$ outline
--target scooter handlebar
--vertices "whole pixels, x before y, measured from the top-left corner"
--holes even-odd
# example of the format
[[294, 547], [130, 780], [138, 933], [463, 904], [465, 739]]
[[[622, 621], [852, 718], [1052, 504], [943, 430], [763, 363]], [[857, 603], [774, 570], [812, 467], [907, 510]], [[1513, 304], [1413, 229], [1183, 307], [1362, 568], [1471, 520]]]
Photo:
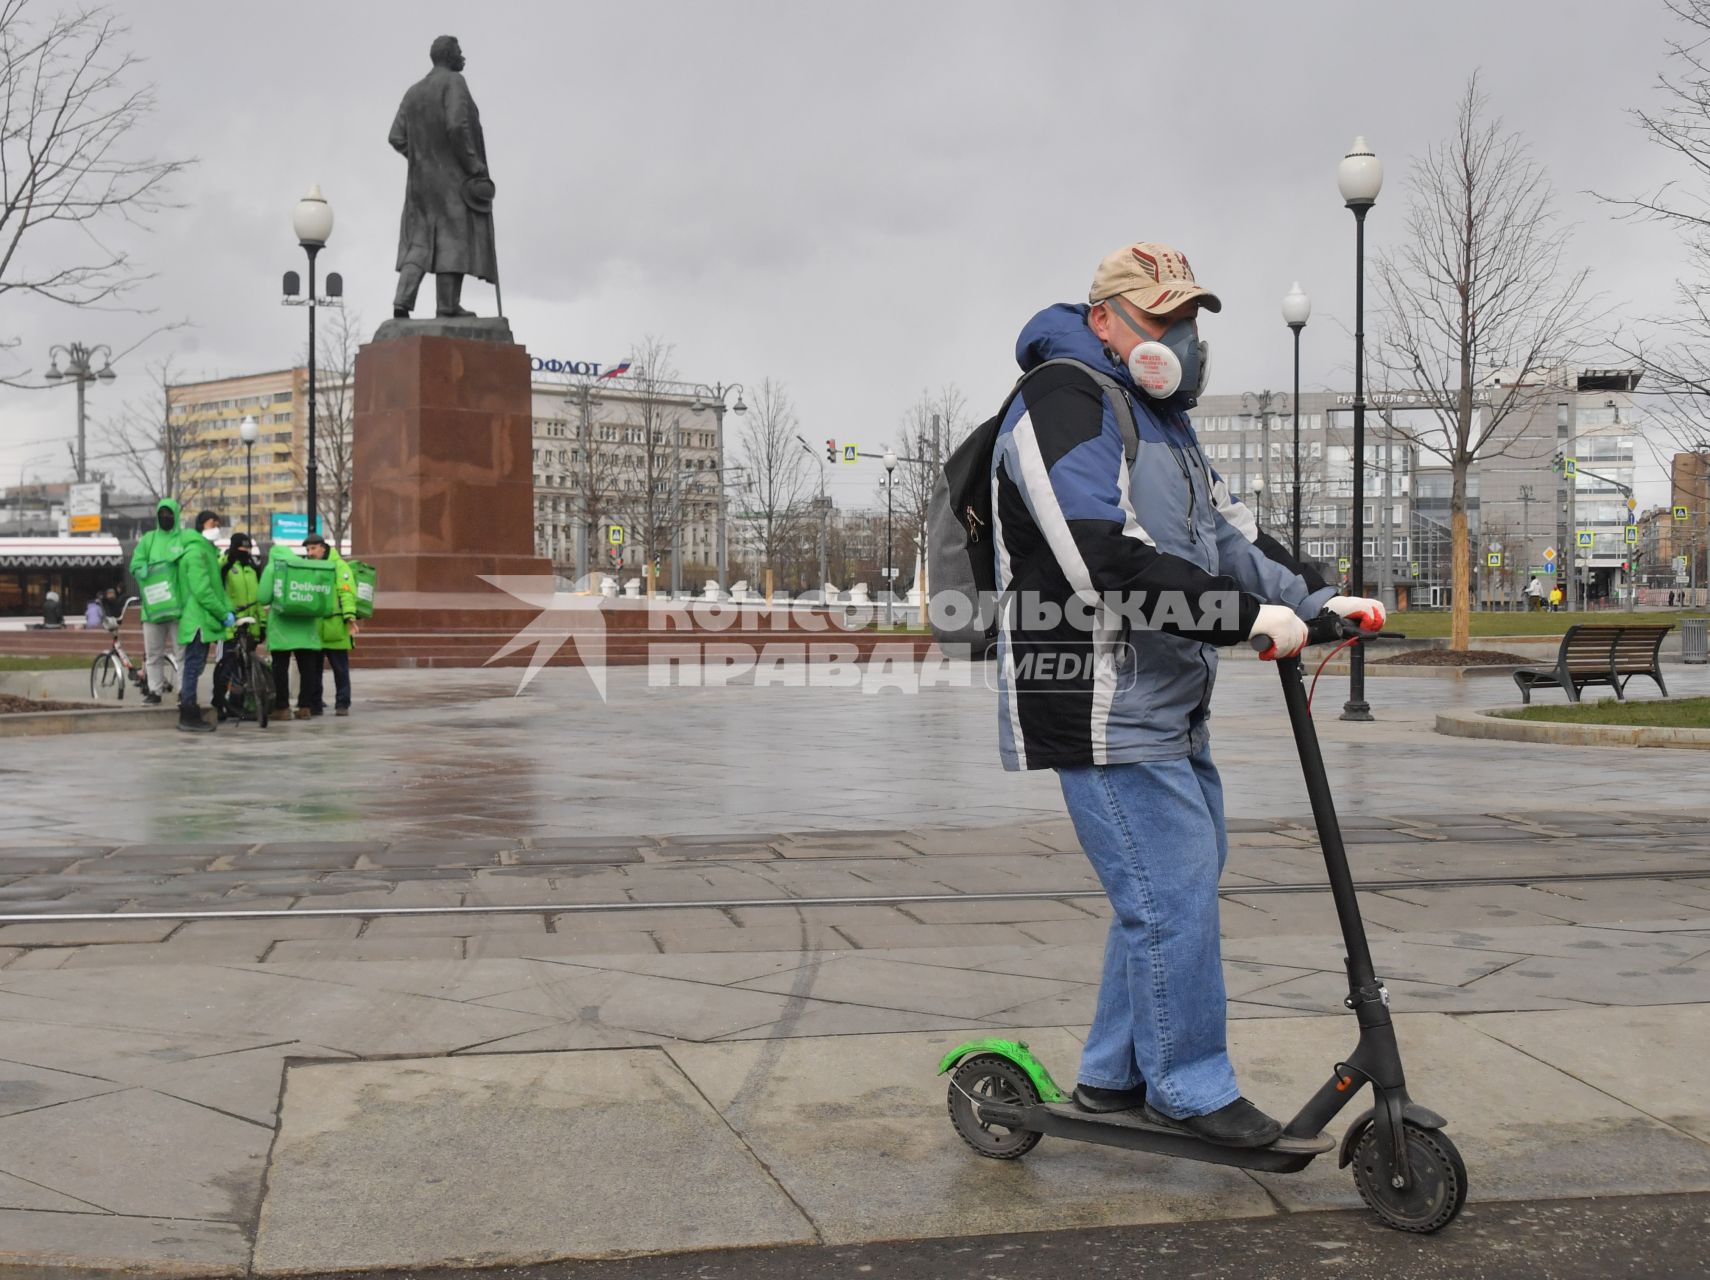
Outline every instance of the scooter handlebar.
[[[1383, 639], [1398, 640], [1407, 638], [1402, 634], [1393, 632], [1366, 632], [1352, 622], [1327, 610], [1307, 622], [1308, 646], [1335, 643], [1350, 639], [1366, 641]], [[1253, 636], [1247, 642], [1255, 652], [1263, 654], [1271, 648], [1272, 642], [1269, 636]]]

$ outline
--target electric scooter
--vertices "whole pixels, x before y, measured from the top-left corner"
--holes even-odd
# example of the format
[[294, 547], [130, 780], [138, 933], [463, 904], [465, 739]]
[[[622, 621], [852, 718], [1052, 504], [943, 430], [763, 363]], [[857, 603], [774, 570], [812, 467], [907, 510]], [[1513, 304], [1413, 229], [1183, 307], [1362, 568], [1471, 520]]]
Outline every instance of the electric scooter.
[[[1300, 656], [1276, 661], [1345, 946], [1349, 993], [1343, 1004], [1356, 1015], [1360, 1031], [1355, 1048], [1270, 1145], [1250, 1149], [1226, 1147], [1147, 1123], [1139, 1110], [1096, 1114], [1079, 1109], [1022, 1041], [984, 1039], [963, 1044], [942, 1058], [938, 1073], [951, 1072], [947, 1107], [957, 1132], [979, 1155], [1010, 1160], [1028, 1153], [1045, 1135], [1275, 1173], [1297, 1172], [1338, 1145], [1323, 1130], [1368, 1083], [1374, 1105], [1357, 1116], [1340, 1141], [1339, 1167], [1350, 1166], [1361, 1198], [1389, 1226], [1412, 1233], [1434, 1233], [1454, 1220], [1464, 1205], [1468, 1189], [1466, 1169], [1457, 1148], [1443, 1131], [1447, 1120], [1409, 1098], [1390, 1012], [1389, 992], [1376, 975], [1304, 685]], [[1308, 624], [1309, 645], [1374, 639], [1328, 612]], [[1253, 643], [1261, 652], [1270, 642], [1261, 638]]]

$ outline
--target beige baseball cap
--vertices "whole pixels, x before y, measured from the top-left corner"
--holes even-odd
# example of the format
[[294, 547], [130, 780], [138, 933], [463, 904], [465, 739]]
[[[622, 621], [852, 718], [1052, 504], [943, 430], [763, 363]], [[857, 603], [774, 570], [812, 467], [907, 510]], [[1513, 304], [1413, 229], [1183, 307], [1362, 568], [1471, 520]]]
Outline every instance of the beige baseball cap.
[[1088, 295], [1089, 303], [1098, 303], [1118, 294], [1147, 314], [1162, 315], [1192, 300], [1198, 300], [1204, 309], [1215, 313], [1221, 311], [1221, 301], [1215, 294], [1198, 285], [1185, 255], [1168, 246], [1153, 242], [1141, 242], [1126, 246], [1107, 255], [1098, 266]]

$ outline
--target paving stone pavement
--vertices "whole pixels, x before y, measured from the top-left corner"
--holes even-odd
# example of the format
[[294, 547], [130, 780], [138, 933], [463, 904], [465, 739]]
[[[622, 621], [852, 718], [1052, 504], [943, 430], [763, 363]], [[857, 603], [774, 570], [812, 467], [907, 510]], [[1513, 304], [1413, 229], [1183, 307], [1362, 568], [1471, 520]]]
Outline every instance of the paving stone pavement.
[[[988, 705], [975, 698], [818, 700], [820, 690], [633, 690], [608, 708], [567, 688], [516, 700], [494, 675], [393, 679], [359, 673], [376, 693], [352, 720], [239, 738], [248, 767], [207, 795], [182, 795], [183, 744], [127, 744], [102, 764], [102, 805], [84, 803], [89, 765], [50, 742], [7, 764], [0, 883], [0, 922], [0, 1270], [56, 1263], [218, 1276], [326, 1265], [361, 1221], [374, 1231], [332, 1258], [399, 1262], [502, 1259], [600, 1251], [609, 1212], [479, 1239], [452, 1214], [437, 1235], [411, 1225], [506, 1179], [588, 1170], [535, 1155], [505, 1163], [468, 1142], [452, 1177], [430, 1170], [420, 1119], [438, 1106], [461, 1132], [559, 1135], [609, 1120], [600, 1072], [627, 1060], [743, 1188], [773, 1238], [829, 1241], [1054, 1225], [1269, 1213], [1351, 1204], [1351, 1184], [1330, 1165], [1278, 1180], [1047, 1142], [1019, 1168], [974, 1160], [949, 1133], [931, 1060], [957, 1039], [1024, 1029], [1067, 1077], [1090, 1011], [1109, 914], [1048, 779], [1000, 774], [990, 756]], [[1477, 682], [1384, 681], [1377, 727], [1321, 723], [1379, 968], [1393, 993], [1418, 1097], [1451, 1114], [1482, 1198], [1710, 1188], [1710, 1109], [1696, 1083], [1710, 1040], [1710, 804], [1689, 754], [1481, 745], [1430, 734], [1432, 709]], [[1313, 1086], [1353, 1024], [1331, 1016], [1345, 987], [1322, 868], [1279, 718], [1267, 713], [1219, 737], [1234, 811], [1223, 926], [1235, 1053], [1251, 1092], [1278, 1110]], [[653, 1214], [669, 1197], [625, 1164], [621, 1123], [596, 1148], [637, 1201], [635, 1238], [661, 1248], [738, 1242], [743, 1215]], [[339, 1098], [399, 1098], [364, 1128]], [[1268, 671], [1231, 669], [1221, 688], [1257, 693]], [[788, 740], [805, 718], [830, 745], [805, 753]], [[195, 910], [286, 914], [186, 919]]]

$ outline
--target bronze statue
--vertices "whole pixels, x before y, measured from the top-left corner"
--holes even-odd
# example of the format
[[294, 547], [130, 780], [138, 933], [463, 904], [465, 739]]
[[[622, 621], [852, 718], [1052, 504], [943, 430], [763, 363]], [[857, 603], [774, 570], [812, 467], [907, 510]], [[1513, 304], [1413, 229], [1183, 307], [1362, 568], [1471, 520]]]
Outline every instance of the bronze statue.
[[406, 92], [388, 136], [391, 146], [408, 160], [408, 173], [396, 268], [400, 276], [394, 302], [394, 318], [410, 317], [423, 276], [430, 271], [436, 276], [438, 318], [473, 316], [460, 305], [463, 276], [471, 275], [496, 284], [498, 279], [492, 214], [493, 183], [489, 175], [479, 114], [462, 73], [466, 61], [455, 36], [440, 36], [431, 45], [432, 70]]

